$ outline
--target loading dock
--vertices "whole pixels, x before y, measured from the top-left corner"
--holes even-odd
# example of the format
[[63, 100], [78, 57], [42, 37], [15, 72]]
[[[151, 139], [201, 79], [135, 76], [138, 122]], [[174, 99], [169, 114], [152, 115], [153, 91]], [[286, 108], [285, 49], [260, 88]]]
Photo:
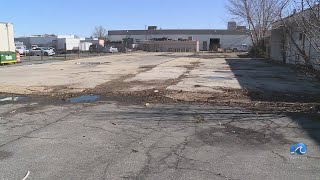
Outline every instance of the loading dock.
[[218, 49], [219, 47], [220, 49], [220, 39], [216, 38], [210, 38], [209, 50], [212, 51], [217, 51]]

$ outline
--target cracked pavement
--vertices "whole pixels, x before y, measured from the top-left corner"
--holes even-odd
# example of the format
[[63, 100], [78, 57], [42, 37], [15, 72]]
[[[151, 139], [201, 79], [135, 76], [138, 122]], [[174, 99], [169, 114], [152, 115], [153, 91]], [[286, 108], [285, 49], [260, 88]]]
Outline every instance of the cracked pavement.
[[[18, 107], [23, 108], [31, 105], [25, 104], [17, 104], [5, 106], [1, 106], [1, 134], [0, 155], [1, 179], [21, 179], [30, 170], [30, 179], [262, 179], [317, 179], [319, 175], [319, 149], [317, 143], [305, 133], [305, 128], [320, 128], [319, 116], [313, 116], [305, 114], [274, 114], [270, 113], [258, 114], [250, 110], [220, 106], [165, 104], [155, 104], [148, 107], [133, 105], [120, 105], [115, 102], [101, 101], [97, 103], [85, 104], [68, 104], [60, 106], [45, 105], [37, 104], [35, 108], [18, 111], [13, 111]], [[301, 141], [308, 144], [308, 155], [299, 157], [290, 155], [289, 148], [292, 143]], [[310, 120], [302, 127], [294, 122], [306, 119]]]
[[[1, 93], [12, 93], [22, 81], [18, 95], [27, 95], [26, 99], [14, 101], [0, 101], [0, 179], [21, 179], [30, 171], [28, 179], [110, 179], [114, 180], [175, 179], [185, 180], [214, 179], [230, 180], [245, 179], [320, 179], [320, 115], [316, 105], [320, 86], [318, 81], [281, 65], [277, 66], [258, 60], [242, 60], [228, 59], [218, 56], [214, 58], [208, 55], [145, 53], [104, 57], [98, 61], [107, 62], [96, 66], [77, 66], [75, 61], [35, 65], [31, 73], [22, 66], [2, 68], [1, 75], [17, 70], [27, 78], [18, 80], [13, 76], [9, 82], [2, 79]], [[70, 94], [74, 96], [90, 93], [100, 95], [100, 100], [93, 102], [72, 103], [67, 101]], [[290, 144], [305, 143], [309, 149], [305, 156], [291, 155], [289, 151]], [[308, 111], [291, 108], [291, 104], [306, 106], [310, 104]], [[252, 103], [257, 109], [238, 104], [245, 101]], [[218, 101], [231, 101], [236, 103], [224, 105]], [[245, 97], [240, 96], [240, 90], [248, 91]], [[47, 76], [36, 77], [47, 70]], [[55, 75], [61, 68], [65, 70], [59, 74]], [[256, 72], [261, 72], [255, 80]], [[288, 92], [296, 97], [287, 96]], [[55, 91], [61, 96], [53, 95]], [[288, 76], [282, 75], [285, 70]], [[89, 81], [98, 75], [96, 80]], [[307, 94], [301, 98], [301, 93]]]

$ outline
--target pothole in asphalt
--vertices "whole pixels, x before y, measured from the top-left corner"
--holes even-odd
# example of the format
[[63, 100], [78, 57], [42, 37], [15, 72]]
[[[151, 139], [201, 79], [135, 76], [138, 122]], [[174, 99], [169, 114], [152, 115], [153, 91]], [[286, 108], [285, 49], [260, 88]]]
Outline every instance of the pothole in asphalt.
[[228, 77], [222, 77], [216, 76], [212, 76], [208, 78], [211, 80], [216, 80], [220, 81], [227, 80], [231, 80], [234, 78]]
[[100, 96], [96, 95], [83, 95], [85, 96], [81, 96], [70, 98], [69, 97], [66, 101], [68, 102], [75, 103], [85, 103], [94, 102], [100, 99]]
[[15, 102], [25, 100], [28, 98], [24, 96], [12, 96], [10, 97], [0, 97], [0, 102]]
[[205, 143], [209, 145], [213, 146], [221, 144], [240, 145], [246, 146], [255, 145], [253, 146], [267, 144], [271, 142], [283, 143], [284, 144], [288, 143], [288, 140], [287, 140], [281, 135], [273, 133], [267, 134], [250, 129], [246, 129], [229, 125], [225, 125], [225, 126], [221, 128], [217, 128], [213, 127], [196, 133], [198, 138], [200, 139]]

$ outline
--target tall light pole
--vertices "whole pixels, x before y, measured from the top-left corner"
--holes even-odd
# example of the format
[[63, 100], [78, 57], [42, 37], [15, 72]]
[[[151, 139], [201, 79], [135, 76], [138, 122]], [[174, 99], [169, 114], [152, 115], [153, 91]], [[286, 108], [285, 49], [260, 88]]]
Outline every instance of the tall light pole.
[[147, 25], [145, 25], [145, 40], [147, 40]]

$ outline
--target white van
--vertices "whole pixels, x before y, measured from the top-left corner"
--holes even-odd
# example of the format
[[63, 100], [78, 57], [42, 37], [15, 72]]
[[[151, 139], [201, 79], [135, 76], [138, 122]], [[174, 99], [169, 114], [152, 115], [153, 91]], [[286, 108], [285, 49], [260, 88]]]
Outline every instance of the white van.
[[29, 52], [29, 50], [27, 50], [26, 46], [22, 45], [18, 45], [17, 47], [16, 45], [16, 52], [17, 52], [21, 55], [28, 54]]
[[250, 47], [248, 46], [250, 45], [245, 44], [241, 44], [243, 45], [235, 46], [231, 47], [230, 49], [234, 52], [248, 52]]

